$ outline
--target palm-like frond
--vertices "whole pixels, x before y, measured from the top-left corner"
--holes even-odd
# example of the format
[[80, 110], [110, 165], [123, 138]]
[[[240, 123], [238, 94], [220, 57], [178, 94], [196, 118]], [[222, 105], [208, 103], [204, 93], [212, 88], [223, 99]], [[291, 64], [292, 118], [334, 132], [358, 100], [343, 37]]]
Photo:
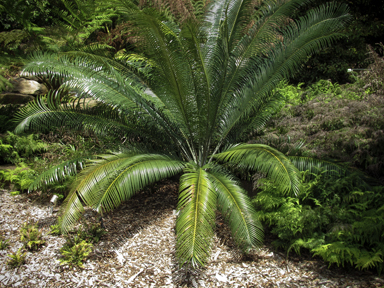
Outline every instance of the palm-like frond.
[[254, 207], [246, 193], [234, 180], [232, 176], [219, 170], [215, 169], [209, 171], [210, 175], [209, 176], [212, 180], [215, 186], [218, 197], [218, 209], [223, 215], [224, 219], [229, 225], [234, 239], [236, 243], [243, 251], [247, 251], [252, 248], [257, 248], [261, 246], [263, 238], [263, 229], [262, 225], [259, 221]]
[[[15, 114], [15, 121], [19, 122], [14, 132], [19, 133], [30, 130], [46, 131], [58, 127], [65, 127], [77, 130], [89, 130], [94, 132], [99, 135], [104, 136], [108, 135], [123, 138], [134, 141], [144, 141], [148, 144], [152, 143], [153, 146], [162, 147], [170, 143], [170, 139], [161, 126], [136, 106], [129, 110], [124, 110], [100, 104], [91, 103], [91, 105], [88, 104], [89, 98], [87, 101], [79, 99], [67, 104], [61, 104], [60, 92], [47, 93], [47, 104], [44, 99], [39, 97], [33, 102], [22, 108]], [[155, 140], [154, 135], [157, 135]]]
[[68, 160], [58, 165], [52, 167], [42, 173], [35, 179], [33, 183], [30, 184], [28, 191], [32, 191], [38, 189], [44, 185], [47, 185], [65, 180], [67, 177], [77, 175], [78, 171], [84, 169], [86, 161], [90, 159], [90, 157], [79, 157], [74, 159]]
[[[88, 56], [83, 53], [77, 58], [71, 54], [63, 53], [56, 57], [48, 54], [37, 54], [35, 60], [27, 65], [25, 69], [30, 75], [55, 75], [61, 77], [67, 80], [63, 84], [64, 87], [77, 91], [79, 97], [84, 98], [90, 97], [105, 104], [116, 111], [130, 114], [140, 112], [140, 119], [144, 118], [147, 124], [149, 120], [162, 131], [161, 133], [174, 141], [184, 153], [187, 149], [183, 142], [185, 138], [181, 130], [182, 126], [175, 121], [174, 116], [164, 106], [159, 98], [148, 89], [132, 72], [126, 73], [114, 62], [104, 58], [96, 55]], [[52, 108], [53, 112], [59, 108]], [[40, 103], [35, 106], [42, 106]], [[68, 112], [68, 117], [72, 115]], [[83, 119], [79, 119], [80, 124]], [[126, 85], [127, 81], [130, 85]], [[56, 113], [52, 113], [53, 117]], [[72, 118], [76, 121], [76, 117]]]
[[60, 104], [60, 97], [57, 98], [52, 95], [48, 95], [48, 103], [46, 104], [42, 97], [19, 110], [15, 116], [16, 121], [21, 120], [15, 130], [16, 134], [28, 130], [48, 130], [57, 127], [65, 126], [72, 129], [85, 129], [89, 128], [96, 132], [102, 133], [107, 131], [112, 133], [111, 129], [116, 130], [118, 134], [123, 135], [134, 128], [129, 125], [127, 120], [122, 117], [118, 110], [109, 109], [109, 107], [103, 107], [102, 111], [94, 107], [90, 107], [79, 101], [75, 101], [69, 104]]
[[93, 207], [99, 212], [110, 211], [131, 197], [138, 191], [147, 185], [168, 177], [170, 177], [181, 172], [184, 166], [183, 162], [165, 155], [155, 154], [143, 154], [140, 152], [129, 152], [110, 155], [105, 155], [100, 159], [92, 160], [90, 166], [81, 173], [79, 180], [75, 182], [65, 202], [65, 207], [62, 227], [65, 231], [79, 218], [83, 211], [82, 201], [87, 206]]
[[280, 41], [276, 41], [268, 45], [268, 48], [258, 55], [245, 57], [244, 53], [248, 53], [248, 49], [249, 45], [254, 44], [248, 36], [243, 39], [247, 42], [241, 44], [242, 46], [240, 55], [229, 60], [234, 61], [246, 61], [243, 65], [237, 64], [228, 67], [234, 67], [229, 74], [233, 80], [227, 82], [233, 82], [230, 87], [237, 90], [226, 95], [220, 105], [221, 109], [221, 120], [218, 130], [224, 138], [240, 119], [251, 114], [255, 106], [255, 100], [265, 99], [267, 102], [272, 91], [279, 81], [290, 76], [300, 68], [300, 64], [310, 55], [320, 49], [329, 45], [341, 35], [337, 33], [345, 24], [350, 19], [347, 13], [347, 8], [342, 5], [328, 4], [310, 12], [298, 22], [294, 22], [287, 27], [282, 29]]
[[301, 187], [300, 178], [300, 174], [296, 167], [292, 164], [286, 156], [278, 151], [266, 145], [258, 144], [240, 144], [213, 156], [216, 159], [223, 162], [227, 162], [239, 168], [247, 170], [259, 171], [264, 173], [278, 184], [284, 192], [292, 192], [296, 194], [300, 191]]
[[178, 208], [180, 212], [176, 222], [177, 246], [177, 255], [183, 265], [186, 261], [190, 263], [194, 266], [204, 266], [209, 257], [215, 223], [216, 197], [216, 191], [208, 173], [201, 168], [193, 164], [189, 164], [186, 169], [180, 180], [180, 192]]
[[342, 176], [350, 173], [350, 168], [342, 163], [338, 163], [331, 160], [317, 159], [309, 157], [299, 156], [290, 156], [289, 159], [296, 168], [300, 171], [305, 171], [309, 170], [312, 173], [316, 173], [322, 171], [328, 175], [338, 175]]

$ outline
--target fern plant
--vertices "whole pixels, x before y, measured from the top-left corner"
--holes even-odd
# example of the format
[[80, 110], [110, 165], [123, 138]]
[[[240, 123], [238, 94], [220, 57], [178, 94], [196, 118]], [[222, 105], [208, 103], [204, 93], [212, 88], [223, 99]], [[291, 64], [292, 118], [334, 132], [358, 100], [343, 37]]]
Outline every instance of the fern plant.
[[61, 0], [62, 3], [66, 9], [61, 9], [57, 8], [55, 11], [58, 17], [64, 24], [69, 34], [65, 36], [67, 42], [67, 46], [72, 49], [84, 47], [92, 34], [93, 33], [98, 30], [108, 30], [112, 23], [112, 19], [118, 17], [111, 4], [107, 2], [98, 0], [93, 0], [81, 1], [75, 0], [73, 1]]
[[7, 133], [0, 140], [0, 154], [3, 163], [11, 163], [16, 164], [26, 160], [27, 158], [40, 155], [43, 152], [47, 151], [48, 145], [39, 139], [39, 136], [35, 134], [31, 134], [27, 136], [22, 136], [16, 135], [8, 130]]
[[288, 255], [292, 250], [299, 254], [302, 249], [306, 249], [316, 255], [320, 256], [331, 265], [350, 265], [360, 269], [375, 268], [380, 274], [383, 269], [384, 236], [384, 187], [380, 186], [372, 187], [368, 186], [355, 174], [343, 177], [329, 177], [324, 173], [310, 177], [310, 173], [306, 172], [303, 192], [294, 197], [282, 197], [272, 182], [266, 181], [255, 199], [254, 203], [260, 211], [259, 216], [262, 221], [271, 228], [271, 232], [277, 236], [277, 240], [273, 242], [276, 246], [284, 248]]
[[[310, 10], [302, 18], [290, 19], [308, 2], [304, 0], [280, 1], [268, 0], [263, 2], [223, 0], [211, 1], [198, 17], [192, 13], [180, 23], [172, 21], [152, 8], [139, 9], [128, 0], [116, 1], [115, 6], [122, 18], [132, 23], [142, 53], [125, 55], [114, 59], [82, 51], [57, 54], [36, 54], [24, 69], [24, 73], [40, 76], [60, 75], [64, 80], [63, 87], [76, 93], [78, 100], [70, 104], [60, 104], [60, 92], [50, 93], [46, 103], [41, 98], [20, 111], [17, 118], [20, 122], [16, 130], [52, 129], [64, 125], [73, 129], [87, 129], [101, 135], [118, 135], [125, 140], [125, 149], [93, 159], [75, 181], [65, 202], [62, 226], [64, 232], [84, 213], [83, 205], [89, 205], [99, 212], [110, 211], [144, 187], [163, 178], [180, 175], [178, 214], [176, 223], [177, 255], [180, 264], [189, 263], [195, 267], [204, 266], [209, 258], [215, 224], [215, 210], [220, 209], [230, 227], [234, 239], [243, 251], [248, 252], [261, 244], [263, 236], [262, 229], [250, 200], [230, 170], [260, 171], [275, 181], [282, 193], [301, 193], [300, 173], [290, 160], [277, 150], [263, 144], [241, 144], [250, 131], [261, 129], [274, 112], [280, 98], [272, 91], [280, 81], [291, 76], [311, 54], [336, 40], [349, 18], [346, 5], [329, 3]], [[318, 165], [321, 161], [308, 162], [304, 157], [293, 160], [301, 169]], [[97, 99], [101, 104], [92, 107], [84, 98]]]
[[29, 168], [27, 164], [23, 163], [19, 163], [19, 165], [14, 169], [12, 169], [0, 170], [0, 181], [5, 184], [8, 184], [8, 186], [13, 186], [13, 190], [26, 191], [30, 186], [30, 185], [34, 183], [36, 175], [36, 171], [33, 170]]

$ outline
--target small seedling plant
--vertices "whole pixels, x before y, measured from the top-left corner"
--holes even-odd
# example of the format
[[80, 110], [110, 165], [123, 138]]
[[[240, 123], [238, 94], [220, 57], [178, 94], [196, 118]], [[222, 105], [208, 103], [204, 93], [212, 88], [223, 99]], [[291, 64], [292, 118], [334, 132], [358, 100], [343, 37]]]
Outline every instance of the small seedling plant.
[[77, 231], [73, 231], [75, 235], [68, 234], [64, 237], [66, 237], [66, 242], [60, 250], [61, 253], [64, 257], [60, 259], [61, 265], [69, 265], [70, 267], [75, 266], [83, 268], [83, 263], [87, 258], [92, 251], [93, 244], [99, 242], [102, 236], [107, 233], [100, 225], [99, 223], [95, 224], [89, 224], [85, 223], [84, 226], [80, 227]]
[[96, 223], [90, 224], [84, 223], [84, 227], [80, 229], [77, 231], [77, 235], [82, 239], [86, 240], [86, 241], [94, 244], [99, 242], [102, 236], [106, 234], [106, 230], [101, 227], [100, 223]]
[[26, 262], [25, 260], [26, 256], [26, 252], [23, 253], [23, 247], [20, 247], [17, 251], [7, 255], [7, 256], [11, 258], [8, 260], [7, 264], [12, 267], [18, 267], [22, 265]]
[[60, 218], [62, 217], [58, 217], [56, 224], [50, 226], [50, 230], [49, 234], [59, 236], [57, 235], [62, 235], [62, 232], [60, 228], [62, 219]]
[[45, 242], [46, 241], [42, 239], [42, 234], [38, 229], [38, 222], [31, 222], [29, 223], [25, 222], [21, 228], [20, 231], [21, 237], [20, 235], [20, 239], [23, 243], [24, 241], [24, 245], [28, 250], [32, 251], [35, 251], [39, 249]]
[[77, 236], [72, 237], [68, 236], [67, 241], [64, 245], [60, 250], [61, 253], [64, 257], [61, 259], [59, 259], [62, 265], [76, 266], [83, 268], [83, 263], [92, 251], [93, 245], [84, 240]]

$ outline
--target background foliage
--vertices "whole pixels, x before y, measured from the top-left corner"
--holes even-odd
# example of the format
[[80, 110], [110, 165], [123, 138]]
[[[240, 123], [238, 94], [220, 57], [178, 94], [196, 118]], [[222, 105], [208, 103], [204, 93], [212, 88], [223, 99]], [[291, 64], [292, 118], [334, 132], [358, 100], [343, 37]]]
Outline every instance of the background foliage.
[[314, 175], [304, 172], [305, 191], [295, 197], [282, 197], [275, 185], [268, 181], [264, 180], [260, 190], [253, 201], [260, 212], [259, 216], [264, 223], [270, 227], [270, 232], [278, 237], [272, 244], [286, 250], [287, 256], [292, 250], [299, 254], [303, 249], [309, 251], [314, 255], [320, 256], [331, 265], [343, 266], [348, 265], [361, 269], [375, 268], [380, 274], [383, 269], [384, 244], [384, 186], [369, 187], [355, 174], [343, 177], [330, 177], [322, 174]]

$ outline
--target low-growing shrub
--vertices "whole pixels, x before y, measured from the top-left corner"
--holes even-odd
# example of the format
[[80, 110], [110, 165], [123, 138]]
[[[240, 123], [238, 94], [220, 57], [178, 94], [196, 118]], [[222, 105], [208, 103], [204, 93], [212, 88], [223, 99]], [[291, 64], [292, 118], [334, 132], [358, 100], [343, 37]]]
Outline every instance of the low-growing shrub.
[[23, 253], [22, 251], [22, 247], [20, 248], [19, 248], [17, 252], [13, 252], [13, 253], [6, 255], [11, 258], [8, 260], [7, 264], [12, 267], [18, 267], [22, 265], [26, 262], [25, 260], [26, 256], [26, 252]]
[[7, 145], [6, 149], [0, 149], [0, 155], [4, 163], [11, 163], [16, 164], [24, 161], [31, 156], [35, 157], [48, 150], [48, 144], [47, 144], [40, 140], [38, 134], [31, 134], [27, 136], [22, 136], [16, 135], [8, 131], [6, 135], [2, 139], [0, 143], [0, 147]]
[[42, 246], [45, 242], [46, 241], [42, 239], [42, 234], [38, 229], [38, 223], [32, 222], [29, 223], [25, 222], [21, 228], [20, 231], [21, 236], [20, 239], [23, 243], [24, 241], [24, 246], [31, 251], [38, 250], [40, 246]]
[[66, 234], [66, 242], [60, 250], [61, 254], [65, 257], [60, 259], [61, 265], [67, 264], [71, 266], [76, 265], [74, 266], [83, 267], [83, 262], [89, 255], [92, 252], [93, 244], [99, 242], [101, 237], [107, 232], [103, 229], [99, 223], [95, 223], [91, 224], [83, 223], [85, 224], [71, 234]]
[[62, 234], [61, 227], [62, 218], [60, 217], [58, 217], [57, 222], [58, 223], [50, 226], [50, 230], [49, 234], [54, 235], [60, 235]]
[[287, 256], [292, 250], [299, 254], [302, 249], [306, 249], [315, 255], [321, 256], [330, 265], [335, 264], [339, 266], [351, 265], [358, 269], [374, 268], [380, 273], [384, 267], [383, 261], [384, 249], [384, 186], [370, 187], [354, 174], [342, 177], [330, 177], [323, 174], [314, 175], [304, 172], [304, 192], [296, 197], [291, 196], [287, 197], [280, 194], [272, 182], [264, 180], [259, 192], [253, 201], [259, 211], [260, 219], [270, 227], [270, 231], [278, 237], [272, 244], [287, 251]]
[[67, 265], [72, 266], [74, 265], [82, 268], [83, 266], [83, 262], [88, 256], [92, 251], [92, 249], [93, 245], [84, 240], [82, 240], [77, 236], [74, 237], [68, 239], [71, 239], [69, 242], [67, 238], [67, 240], [66, 244], [60, 249], [61, 254], [64, 256], [61, 260], [60, 258], [61, 265], [69, 264]]
[[19, 163], [17, 167], [13, 169], [0, 170], [0, 181], [2, 185], [13, 186], [11, 187], [13, 190], [20, 191], [26, 191], [30, 185], [30, 184], [34, 182], [37, 172], [34, 170], [29, 168], [27, 164], [23, 163]]
[[94, 223], [90, 224], [84, 223], [84, 226], [77, 231], [77, 234], [79, 238], [91, 243], [96, 243], [100, 241], [101, 237], [107, 233], [105, 229], [101, 227], [100, 223]]

